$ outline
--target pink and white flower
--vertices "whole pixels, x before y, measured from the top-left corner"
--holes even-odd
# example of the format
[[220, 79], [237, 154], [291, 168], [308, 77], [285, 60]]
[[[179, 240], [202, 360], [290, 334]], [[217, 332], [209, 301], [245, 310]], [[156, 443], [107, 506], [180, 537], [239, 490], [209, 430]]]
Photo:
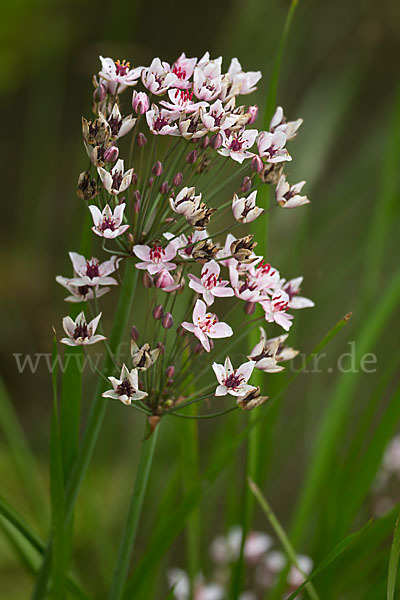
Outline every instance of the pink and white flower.
[[238, 397], [256, 389], [254, 386], [252, 386], [247, 383], [253, 371], [255, 364], [254, 360], [242, 364], [239, 368], [234, 369], [228, 355], [223, 366], [214, 362], [212, 366], [213, 369], [219, 384], [216, 389], [215, 396], [223, 396], [229, 394]]
[[146, 117], [147, 123], [151, 132], [155, 135], [178, 135], [178, 129], [177, 124], [173, 124], [172, 121], [171, 113], [164, 109], [160, 110], [156, 104], [152, 104], [151, 110], [146, 111]]
[[102, 213], [98, 207], [94, 205], [90, 205], [89, 208], [93, 219], [94, 225], [92, 229], [96, 235], [110, 239], [116, 238], [124, 233], [129, 228], [129, 224], [122, 225], [123, 216], [126, 204], [122, 202], [122, 204], [117, 205], [113, 212], [108, 203], [102, 211]]
[[154, 275], [164, 270], [170, 271], [176, 269], [176, 264], [170, 261], [175, 258], [177, 252], [177, 248], [173, 243], [169, 243], [164, 249], [160, 244], [155, 243], [152, 247], [147, 245], [136, 245], [132, 248], [134, 253], [142, 262], [136, 263], [136, 268], [148, 271], [150, 275]]
[[128, 86], [132, 86], [136, 85], [137, 81], [141, 74], [143, 67], [130, 68], [130, 63], [124, 60], [122, 62], [118, 60], [116, 62], [111, 58], [104, 58], [99, 56], [102, 66], [99, 76], [108, 82], [108, 89], [111, 94], [115, 94], [116, 91], [121, 92]]
[[191, 86], [190, 79], [192, 76], [197, 62], [197, 58], [187, 58], [183, 52], [176, 61], [172, 64], [171, 71], [175, 74], [177, 78], [176, 87], [180, 89], [186, 89]]
[[66, 345], [73, 346], [90, 345], [106, 339], [103, 335], [95, 334], [99, 322], [101, 317], [101, 313], [88, 323], [87, 322], [83, 310], [77, 317], [75, 322], [71, 317], [67, 316], [63, 318], [63, 328], [68, 337], [59, 340]]
[[286, 161], [291, 161], [292, 159], [288, 152], [284, 147], [287, 140], [285, 135], [282, 131], [277, 131], [274, 133], [263, 131], [258, 134], [257, 143], [258, 151], [260, 156], [270, 163], [276, 163]]
[[221, 131], [223, 142], [223, 147], [218, 150], [219, 154], [225, 156], [229, 156], [234, 160], [242, 164], [245, 159], [253, 157], [254, 153], [247, 151], [253, 146], [258, 134], [256, 129], [247, 130], [243, 129], [237, 132], [229, 132], [229, 136], [225, 131]]
[[169, 102], [163, 100], [159, 103], [170, 112], [170, 118], [173, 120], [177, 119], [183, 112], [189, 114], [196, 111], [200, 108], [204, 108], [208, 106], [208, 102], [199, 102], [193, 101], [193, 92], [183, 89], [176, 88], [168, 90]]
[[117, 102], [113, 108], [111, 113], [107, 120], [112, 136], [117, 139], [122, 137], [131, 131], [136, 122], [136, 118], [134, 118], [132, 114], [124, 118], [123, 118], [121, 114]]
[[210, 102], [217, 99], [221, 92], [222, 86], [222, 78], [219, 72], [217, 75], [215, 72], [215, 66], [209, 67], [209, 64], [204, 68], [198, 65], [194, 70], [193, 83], [193, 90], [196, 97], [200, 100]]
[[168, 232], [164, 233], [164, 237], [168, 240], [171, 240], [171, 243], [175, 244], [178, 250], [179, 256], [185, 259], [189, 259], [192, 258], [192, 253], [195, 246], [198, 242], [205, 239], [209, 239], [209, 235], [206, 230], [196, 230], [187, 236], [184, 233], [176, 237], [174, 234]]
[[261, 302], [261, 305], [265, 312], [265, 318], [267, 322], [275, 322], [287, 331], [291, 328], [293, 316], [286, 313], [289, 306], [289, 297], [287, 293], [282, 290], [276, 290], [273, 295], [272, 298]]
[[138, 92], [134, 89], [132, 96], [132, 107], [135, 112], [142, 115], [148, 111], [150, 107], [150, 100], [148, 95], [144, 92]]
[[287, 334], [268, 339], [265, 331], [263, 327], [260, 327], [260, 340], [254, 347], [248, 357], [251, 360], [256, 362], [255, 367], [266, 372], [275, 373], [284, 370], [284, 367], [278, 365], [279, 362], [283, 362], [294, 359], [299, 353], [299, 351], [287, 346], [284, 344], [289, 335]]
[[105, 189], [106, 189], [109, 194], [116, 195], [126, 190], [131, 183], [134, 169], [132, 168], [125, 172], [124, 171], [124, 163], [123, 159], [119, 159], [111, 170], [110, 172], [102, 167], [98, 167], [98, 173]]
[[56, 276], [56, 282], [63, 286], [66, 290], [67, 289], [70, 295], [63, 299], [67, 302], [76, 303], [84, 302], [88, 300], [92, 300], [96, 297], [97, 299], [104, 295], [110, 291], [110, 287], [104, 287], [84, 285], [74, 285], [71, 283], [71, 279], [60, 276]]
[[231, 297], [235, 294], [231, 287], [227, 287], [230, 283], [226, 280], [222, 280], [219, 278], [220, 272], [220, 266], [215, 260], [211, 260], [203, 265], [200, 278], [188, 273], [188, 276], [190, 280], [189, 287], [198, 293], [203, 295], [203, 299], [208, 306], [213, 305], [215, 297]]
[[300, 118], [295, 121], [287, 122], [284, 116], [282, 107], [278, 106], [272, 118], [270, 125], [270, 130], [273, 134], [276, 131], [280, 131], [284, 133], [286, 137], [287, 141], [292, 140], [297, 134], [299, 128], [303, 122], [303, 119]]
[[218, 317], [212, 313], [208, 313], [206, 305], [203, 301], [198, 299], [196, 302], [193, 312], [192, 322], [194, 323], [186, 322], [181, 323], [183, 328], [193, 333], [199, 340], [206, 351], [210, 352], [210, 343], [208, 338], [223, 338], [232, 336], [233, 332], [231, 328], [227, 323], [219, 322]]
[[129, 370], [124, 363], [120, 375], [120, 379], [110, 376], [108, 378], [112, 385], [112, 389], [105, 391], [102, 395], [102, 397], [120, 400], [124, 405], [131, 405], [132, 401], [141, 400], [149, 395], [145, 392], [139, 390], [138, 376], [138, 372], [136, 368]]
[[233, 198], [232, 205], [232, 210], [234, 218], [239, 222], [244, 223], [248, 223], [254, 221], [258, 216], [264, 212], [264, 209], [257, 207], [256, 204], [257, 191], [255, 189], [249, 196], [241, 198], [235, 193]]
[[284, 290], [289, 297], [288, 307], [292, 309], [298, 309], [310, 307], [314, 307], [315, 306], [314, 302], [310, 299], [305, 297], [299, 296], [300, 288], [303, 281], [303, 277], [301, 276], [285, 282], [287, 281], [284, 279], [282, 279], [279, 284], [282, 290]]
[[278, 181], [275, 193], [276, 200], [279, 205], [284, 208], [294, 208], [310, 203], [310, 201], [306, 196], [302, 196], [300, 192], [306, 182], [302, 181], [298, 183], [291, 186], [286, 180], [286, 176], [282, 174]]
[[209, 107], [208, 112], [202, 111], [201, 114], [201, 118], [204, 125], [208, 131], [213, 132], [229, 129], [235, 125], [237, 121], [237, 116], [232, 114], [231, 110], [226, 110], [221, 101], [218, 99]]
[[173, 277], [167, 269], [163, 269], [163, 270], [159, 272], [155, 278], [154, 283], [156, 287], [164, 291], [169, 293], [174, 292], [182, 288], [184, 284], [175, 281]]
[[236, 90], [237, 88], [237, 94], [245, 95], [249, 94], [253, 92], [257, 89], [256, 85], [262, 76], [261, 71], [253, 71], [245, 72], [243, 71], [240, 63], [237, 58], [232, 58], [230, 66], [228, 72], [234, 88]]
[[202, 194], [196, 195], [194, 187], [190, 187], [184, 186], [180, 191], [175, 198], [170, 197], [169, 202], [172, 210], [177, 213], [186, 216], [190, 216], [200, 207]]
[[165, 62], [161, 62], [159, 58], [154, 58], [151, 64], [148, 68], [143, 68], [141, 73], [143, 85], [152, 93], [156, 95], [163, 95], [170, 87], [176, 87], [179, 82], [179, 79], [175, 73], [171, 72], [171, 68], [169, 64]]
[[100, 263], [98, 259], [93, 256], [89, 261], [82, 255], [75, 252], [70, 252], [69, 255], [75, 272], [77, 277], [70, 279], [70, 283], [75, 286], [82, 286], [86, 285], [90, 286], [107, 285], [117, 285], [118, 283], [110, 274], [116, 271], [121, 260], [122, 259], [115, 256], [112, 256], [110, 260]]

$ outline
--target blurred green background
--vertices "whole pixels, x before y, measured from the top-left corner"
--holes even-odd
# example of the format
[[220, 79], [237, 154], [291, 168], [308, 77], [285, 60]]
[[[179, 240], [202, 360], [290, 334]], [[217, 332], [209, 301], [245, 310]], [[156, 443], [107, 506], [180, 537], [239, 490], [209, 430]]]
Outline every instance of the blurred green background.
[[[317, 562], [333, 546], [336, 524], [334, 490], [342, 490], [337, 481], [373, 390], [381, 385], [369, 436], [395, 387], [393, 361], [398, 355], [398, 312], [394, 311], [380, 323], [378, 334], [366, 339], [364, 351], [377, 354], [376, 373], [356, 373], [343, 377], [335, 366], [338, 355], [349, 350], [348, 342], [362, 340], [387, 289], [399, 274], [399, 196], [400, 96], [398, 91], [400, 43], [400, 4], [395, 1], [300, 0], [287, 44], [278, 95], [288, 117], [305, 119], [299, 135], [291, 147], [294, 159], [287, 169], [289, 182], [306, 179], [311, 206], [297, 211], [273, 211], [268, 260], [289, 277], [305, 274], [303, 293], [316, 301], [316, 309], [298, 312], [291, 343], [308, 353], [337, 320], [350, 311], [355, 311], [352, 321], [327, 349], [328, 356], [320, 362], [321, 373], [303, 374], [271, 413], [263, 456], [264, 490], [285, 526], [289, 524], [310, 463], [315, 459], [315, 436], [331, 402], [342, 396], [344, 421], [318, 505], [314, 507], [314, 520], [299, 537], [299, 550], [310, 553]], [[258, 0], [190, 3], [144, 2], [43, 1], [2, 0], [0, 78], [3, 143], [3, 217], [1, 221], [1, 366], [6, 387], [46, 482], [51, 400], [51, 379], [43, 363], [35, 374], [18, 372], [13, 353], [50, 353], [53, 324], [58, 328], [66, 310], [63, 291], [54, 281], [55, 274], [69, 275], [70, 267], [67, 251], [78, 247], [85, 207], [74, 194], [78, 175], [88, 163], [81, 140], [80, 116], [90, 117], [91, 77], [99, 68], [98, 55], [126, 58], [136, 65], [149, 64], [154, 55], [171, 62], [183, 51], [198, 58], [208, 49], [213, 57], [223, 55], [226, 69], [232, 56], [237, 56], [246, 70], [262, 70], [264, 79], [250, 101], [263, 105], [269, 77], [289, 3], [285, 0]], [[110, 411], [78, 504], [74, 561], [82, 578], [97, 599], [104, 597], [105, 584], [109, 581], [143, 426], [125, 418], [122, 406]], [[222, 493], [227, 483], [241, 496], [243, 451], [239, 453], [234, 467], [218, 479], [202, 503], [203, 568], [207, 570], [206, 548], [213, 537], [238, 518]], [[174, 422], [163, 429], [140, 532], [139, 548], [147, 541], [160, 493], [174, 473], [177, 453]], [[28, 598], [33, 579], [21, 569], [5, 537], [0, 537], [0, 597], [15, 600]], [[13, 500], [27, 518], [34, 518], [3, 435], [0, 439], [0, 491]], [[158, 571], [159, 598], [165, 597], [165, 569], [170, 565], [186, 566], [182, 535]], [[238, 423], [217, 421], [199, 425], [201, 448], [229, 425], [234, 433]], [[388, 554], [382, 554], [368, 570], [368, 583], [379, 582]], [[370, 500], [363, 498], [355, 523], [363, 523], [370, 514]], [[343, 598], [364, 598], [362, 583]], [[143, 316], [136, 306], [133, 319], [139, 323]], [[258, 528], [266, 529], [262, 515], [257, 514]], [[88, 408], [91, 380], [87, 384]]]

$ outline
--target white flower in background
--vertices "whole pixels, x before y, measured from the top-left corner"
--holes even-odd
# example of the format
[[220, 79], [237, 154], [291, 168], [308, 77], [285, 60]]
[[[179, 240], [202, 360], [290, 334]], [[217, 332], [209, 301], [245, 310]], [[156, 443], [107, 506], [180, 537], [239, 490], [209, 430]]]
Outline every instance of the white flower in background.
[[208, 306], [213, 305], [215, 297], [230, 297], [234, 295], [233, 289], [227, 286], [229, 285], [229, 281], [225, 280], [221, 281], [220, 276], [220, 266], [215, 260], [211, 260], [203, 265], [200, 278], [197, 277], [189, 273], [188, 277], [190, 280], [189, 287], [198, 293], [203, 295], [203, 299]]
[[314, 302], [310, 299], [305, 297], [299, 296], [300, 288], [303, 281], [303, 277], [301, 276], [288, 281], [284, 279], [280, 280], [279, 286], [289, 297], [288, 307], [291, 309], [300, 309], [315, 306]]
[[110, 239], [114, 238], [124, 233], [129, 227], [129, 225], [122, 225], [123, 214], [126, 205], [123, 203], [115, 207], [114, 213], [108, 204], [105, 207], [101, 213], [98, 207], [90, 204], [89, 209], [92, 215], [94, 225], [91, 229], [98, 235]]
[[179, 80], [176, 74], [172, 72], [169, 64], [165, 62], [161, 62], [159, 58], [154, 58], [151, 64], [148, 68], [143, 68], [141, 73], [143, 85], [152, 93], [156, 95], [163, 95], [170, 87], [177, 87]]
[[174, 135], [179, 134], [177, 124], [172, 124], [172, 117], [170, 112], [164, 109], [160, 110], [156, 104], [152, 104], [151, 109], [146, 112], [146, 117], [147, 123], [151, 132], [156, 135]]
[[123, 118], [121, 114], [117, 103], [116, 102], [111, 113], [107, 120], [107, 122], [110, 128], [111, 134], [114, 138], [120, 138], [127, 134], [132, 129], [136, 122], [136, 118], [134, 118], [132, 114], [124, 118]]
[[71, 294], [65, 298], [65, 301], [75, 303], [84, 302], [88, 300], [92, 300], [96, 297], [99, 298], [104, 295], [110, 291], [110, 287], [103, 287], [84, 285], [73, 285], [70, 278], [60, 276], [56, 276], [56, 282], [63, 286]]
[[297, 134], [299, 128], [303, 122], [303, 119], [300, 118], [295, 121], [287, 122], [284, 116], [283, 109], [282, 107], [278, 106], [272, 118], [270, 125], [270, 130], [273, 134], [276, 131], [280, 131], [285, 134], [287, 141], [292, 140]]
[[177, 213], [186, 216], [192, 215], [195, 211], [199, 209], [201, 201], [202, 195], [201, 193], [197, 195], [195, 193], [195, 187], [189, 187], [184, 186], [180, 191], [175, 198], [170, 197], [169, 202], [172, 210]]
[[134, 253], [142, 262], [136, 263], [136, 268], [148, 271], [150, 275], [154, 275], [165, 269], [168, 271], [176, 269], [176, 264], [170, 261], [175, 258], [177, 252], [177, 248], [173, 243], [169, 243], [164, 249], [160, 244], [155, 243], [152, 247], [147, 245], [136, 245], [132, 248]]
[[294, 589], [297, 589], [304, 582], [306, 577], [310, 574], [313, 568], [313, 562], [311, 558], [307, 556], [303, 555], [297, 555], [297, 562], [300, 568], [300, 570], [294, 565], [291, 566], [287, 579], [288, 584]]
[[193, 595], [191, 595], [189, 578], [186, 572], [181, 569], [173, 568], [168, 570], [168, 580], [169, 588], [173, 588], [173, 598], [176, 600], [200, 600], [225, 600], [226, 596], [226, 590], [220, 583], [205, 583], [201, 575], [197, 576], [194, 582], [194, 586]]
[[131, 183], [134, 169], [132, 168], [125, 172], [124, 171], [124, 160], [119, 158], [110, 172], [102, 167], [98, 167], [98, 173], [105, 189], [112, 195], [117, 195], [127, 189]]
[[83, 310], [77, 317], [75, 322], [71, 317], [67, 316], [63, 318], [63, 328], [68, 337], [60, 340], [63, 343], [70, 346], [90, 345], [106, 339], [103, 335], [95, 334], [99, 322], [101, 317], [101, 313], [88, 323], [87, 322]]
[[239, 222], [244, 223], [248, 223], [254, 221], [258, 216], [264, 212], [264, 209], [257, 207], [256, 204], [257, 190], [255, 190], [246, 197], [241, 198], [235, 193], [233, 197], [232, 206], [232, 210], [234, 218]]
[[302, 205], [310, 203], [310, 200], [306, 196], [301, 196], [301, 191], [303, 187], [306, 182], [302, 181], [292, 186], [288, 183], [284, 174], [282, 174], [278, 181], [275, 193], [276, 200], [279, 205], [284, 208], [295, 208]]
[[138, 67], [131, 69], [130, 67], [130, 63], [124, 60], [122, 62], [118, 60], [116, 62], [111, 58], [104, 58], [99, 56], [102, 66], [101, 70], [99, 73], [99, 77], [106, 80], [108, 83], [109, 92], [114, 95], [116, 91], [121, 92], [128, 86], [134, 86], [139, 78], [144, 67]]
[[215, 392], [215, 396], [223, 396], [229, 394], [236, 396], [241, 396], [252, 390], [256, 390], [256, 387], [247, 384], [247, 382], [253, 371], [255, 365], [254, 361], [250, 361], [243, 364], [237, 369], [234, 370], [229, 357], [226, 357], [224, 365], [213, 363], [212, 367], [219, 383]]
[[258, 130], [255, 129], [245, 130], [244, 129], [238, 132], [230, 132], [228, 136], [224, 131], [221, 132], [223, 140], [223, 147], [218, 150], [219, 154], [230, 157], [237, 162], [241, 163], [245, 160], [254, 156], [254, 153], [247, 151], [253, 146], [258, 134]]
[[102, 396], [106, 398], [110, 398], [119, 400], [126, 405], [130, 405], [134, 400], [141, 400], [147, 396], [147, 393], [139, 390], [138, 379], [138, 373], [137, 369], [132, 369], [131, 371], [123, 364], [119, 380], [114, 377], [108, 377], [112, 385], [112, 390], [105, 391]]
[[110, 274], [116, 271], [122, 259], [115, 256], [113, 256], [108, 260], [102, 263], [100, 263], [98, 259], [93, 256], [89, 261], [82, 255], [75, 252], [70, 252], [69, 255], [75, 272], [77, 276], [70, 279], [70, 283], [75, 286], [81, 286], [85, 285], [89, 286], [108, 285], [117, 285], [118, 283]]
[[257, 89], [256, 85], [262, 76], [261, 71], [253, 71], [245, 72], [243, 71], [240, 63], [237, 58], [233, 58], [228, 71], [228, 75], [230, 76], [233, 86], [238, 89], [238, 94], [245, 95], [249, 94], [253, 92]]
[[180, 89], [185, 89], [191, 87], [191, 82], [189, 81], [192, 76], [197, 62], [197, 58], [187, 58], [184, 51], [172, 65], [170, 71], [176, 75], [177, 79], [175, 86]]
[[259, 133], [257, 140], [257, 144], [259, 155], [269, 163], [275, 163], [292, 160], [292, 158], [286, 149], [285, 146], [287, 139], [284, 133], [278, 130], [274, 133], [263, 131]]
[[208, 338], [223, 338], [232, 336], [233, 332], [230, 326], [226, 323], [218, 321], [218, 317], [212, 313], [207, 313], [207, 309], [206, 305], [203, 301], [198, 299], [194, 308], [192, 317], [193, 323], [188, 322], [184, 322], [181, 324], [183, 328], [193, 333], [199, 340], [206, 351], [210, 352], [210, 343]]
[[262, 532], [256, 531], [252, 531], [247, 535], [244, 547], [244, 556], [247, 561], [252, 564], [257, 563], [270, 549], [273, 545], [273, 540], [271, 536]]
[[265, 319], [269, 322], [275, 322], [288, 332], [292, 324], [291, 320], [294, 317], [286, 312], [288, 308], [289, 296], [282, 290], [276, 290], [270, 300], [265, 300], [260, 303], [265, 312]]
[[400, 436], [398, 435], [391, 440], [386, 449], [384, 454], [383, 461], [383, 469], [389, 473], [395, 473], [400, 476]]

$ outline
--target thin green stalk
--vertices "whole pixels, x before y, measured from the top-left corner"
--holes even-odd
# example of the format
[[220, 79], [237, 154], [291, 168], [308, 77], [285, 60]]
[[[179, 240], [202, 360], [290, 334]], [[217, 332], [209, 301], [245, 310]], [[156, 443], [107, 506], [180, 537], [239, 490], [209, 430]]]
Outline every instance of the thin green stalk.
[[389, 562], [388, 575], [387, 596], [387, 600], [393, 600], [396, 587], [396, 583], [400, 551], [400, 514], [398, 518], [397, 518], [394, 532], [392, 545]]
[[[304, 577], [306, 579], [308, 575], [302, 569], [298, 562], [296, 553], [286, 533], [283, 528], [260, 489], [249, 476], [247, 480], [249, 488], [263, 511], [282, 546], [289, 560], [300, 572]], [[306, 588], [309, 595], [312, 600], [318, 600], [319, 597], [315, 589], [311, 583], [307, 583]]]
[[108, 596], [109, 600], [121, 600], [124, 589], [125, 582], [128, 572], [138, 525], [143, 504], [144, 497], [147, 486], [156, 443], [158, 434], [159, 426], [151, 433], [150, 427], [146, 419], [144, 438], [142, 444], [138, 467], [124, 531], [120, 544], [117, 562], [112, 581], [110, 592]]

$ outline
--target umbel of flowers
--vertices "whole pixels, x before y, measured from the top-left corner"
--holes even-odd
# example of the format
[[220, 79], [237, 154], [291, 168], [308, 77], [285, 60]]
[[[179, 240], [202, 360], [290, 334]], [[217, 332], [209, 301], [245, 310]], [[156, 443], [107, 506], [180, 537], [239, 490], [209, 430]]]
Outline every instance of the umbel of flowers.
[[[110, 352], [101, 322], [99, 300], [121, 282], [121, 263], [133, 260], [141, 283], [149, 292], [150, 311], [144, 334], [133, 325], [131, 354], [121, 361], [113, 356], [116, 372], [109, 377], [110, 387], [103, 395], [135, 408], [156, 419], [165, 414], [176, 414], [188, 403], [210, 397], [230, 396], [241, 409], [250, 410], [268, 399], [250, 380], [255, 369], [276, 374], [298, 353], [285, 343], [297, 309], [314, 306], [312, 301], [300, 295], [302, 276], [287, 280], [264, 256], [257, 255], [257, 241], [247, 227], [267, 210], [258, 199], [262, 186], [274, 186], [277, 209], [298, 207], [310, 202], [301, 192], [305, 182], [289, 183], [283, 169], [292, 158], [286, 146], [297, 134], [303, 120], [287, 121], [281, 107], [277, 108], [266, 132], [255, 128], [259, 108], [247, 101], [262, 76], [258, 71], [245, 71], [235, 57], [224, 73], [221, 58], [212, 59], [207, 51], [202, 58], [187, 58], [183, 52], [172, 65], [155, 57], [149, 66], [133, 66], [127, 61], [100, 57], [101, 69], [93, 79], [93, 116], [82, 120], [83, 141], [90, 167], [79, 175], [77, 194], [86, 202], [93, 221], [92, 229], [102, 248], [96, 257], [70, 252], [73, 274], [56, 280], [68, 290], [67, 302], [84, 302], [87, 306], [75, 320], [64, 317], [64, 344], [82, 346], [102, 342]], [[265, 320], [260, 330], [260, 340], [241, 365], [230, 360], [236, 343]], [[192, 367], [201, 353], [203, 369], [216, 376], [214, 385], [197, 390], [198, 370]], [[231, 310], [242, 303], [246, 319], [238, 331], [228, 322]], [[266, 327], [273, 322], [286, 333], [269, 339]], [[252, 317], [258, 307], [258, 317]]]

